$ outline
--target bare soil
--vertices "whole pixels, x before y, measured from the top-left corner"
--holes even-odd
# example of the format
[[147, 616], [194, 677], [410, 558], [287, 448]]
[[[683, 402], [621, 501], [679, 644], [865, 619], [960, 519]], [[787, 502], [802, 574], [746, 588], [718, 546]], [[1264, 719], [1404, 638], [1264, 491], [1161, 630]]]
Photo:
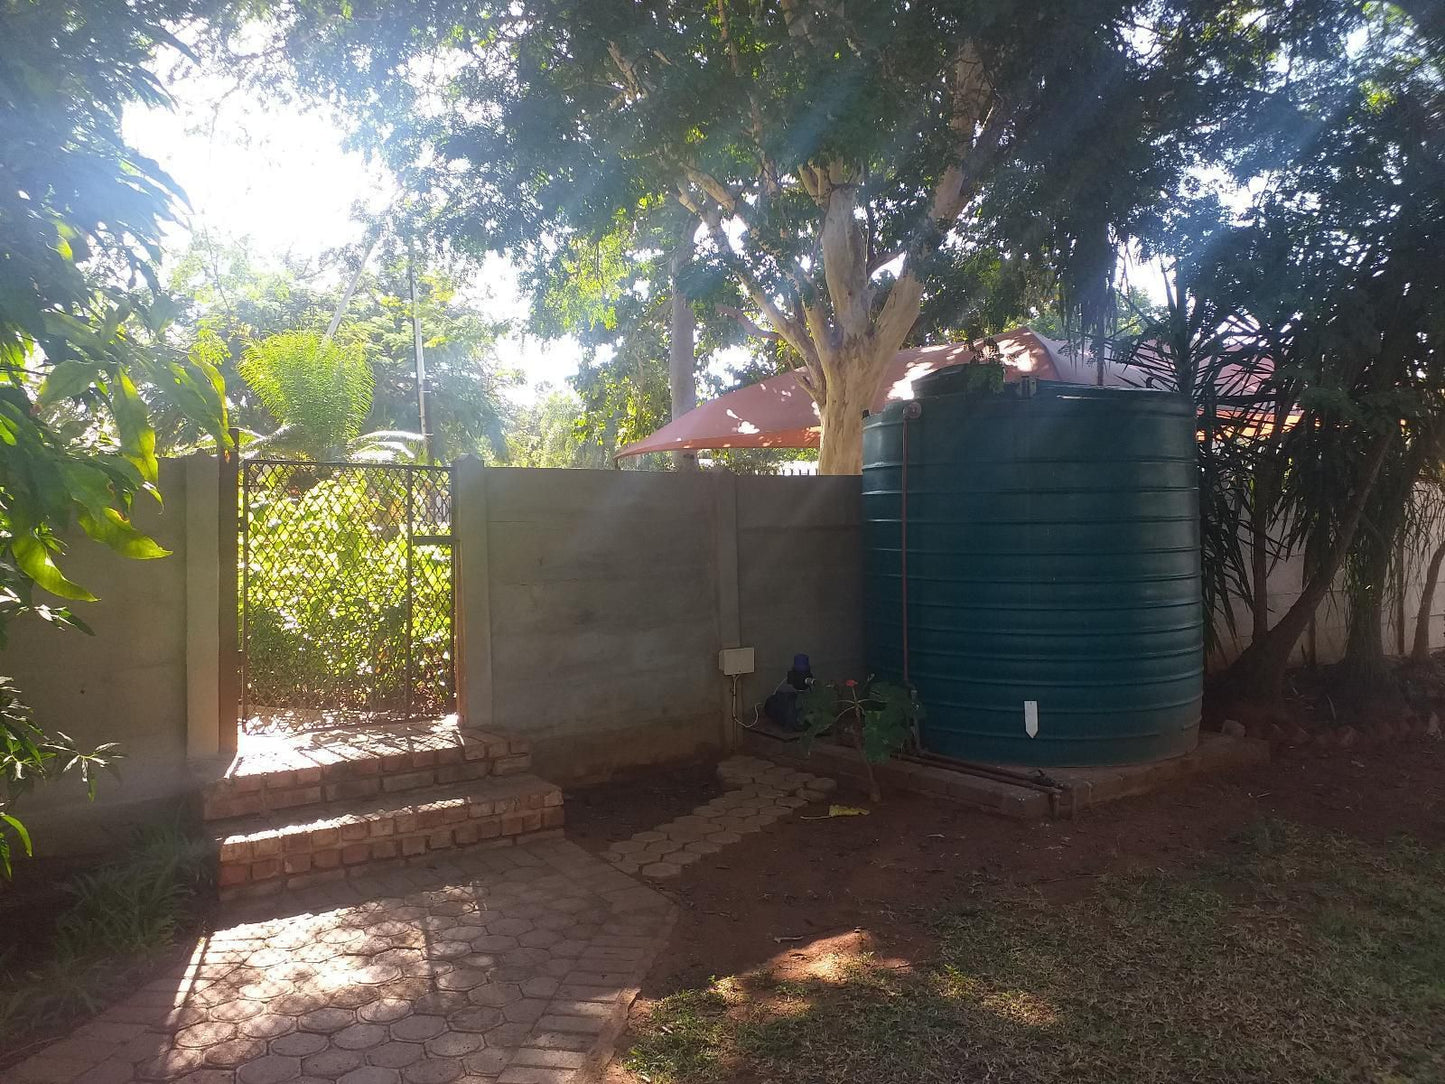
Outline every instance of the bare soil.
[[[912, 795], [890, 794], [866, 816], [828, 817], [822, 803], [688, 867], [658, 887], [677, 902], [681, 915], [670, 942], [648, 975], [633, 1013], [636, 1020], [660, 997], [728, 975], [764, 969], [780, 980], [827, 971], [829, 956], [842, 960], [864, 952], [906, 968], [929, 958], [928, 916], [987, 889], [1035, 889], [1049, 898], [1077, 898], [1099, 877], [1138, 868], [1169, 869], [1193, 864], [1235, 834], [1264, 818], [1282, 819], [1374, 841], [1405, 832], [1426, 844], [1445, 844], [1445, 743], [1412, 737], [1362, 748], [1277, 747], [1272, 763], [1253, 770], [1199, 779], [1159, 793], [1103, 806], [1068, 821], [1016, 822]], [[614, 840], [684, 811], [676, 804], [711, 766], [692, 766], [643, 787], [616, 785], [568, 794], [570, 836], [598, 851]], [[836, 800], [869, 806], [861, 793], [840, 792]], [[631, 1079], [614, 1064], [609, 1080]]]

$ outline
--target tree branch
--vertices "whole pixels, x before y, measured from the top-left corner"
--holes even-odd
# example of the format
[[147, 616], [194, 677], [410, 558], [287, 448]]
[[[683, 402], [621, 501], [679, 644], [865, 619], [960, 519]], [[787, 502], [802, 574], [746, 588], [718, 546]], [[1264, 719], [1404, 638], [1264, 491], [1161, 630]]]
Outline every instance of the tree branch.
[[782, 336], [777, 332], [764, 329], [742, 310], [733, 306], [717, 305], [714, 310], [721, 315], [732, 318], [738, 322], [751, 337], [769, 341], [783, 341]]

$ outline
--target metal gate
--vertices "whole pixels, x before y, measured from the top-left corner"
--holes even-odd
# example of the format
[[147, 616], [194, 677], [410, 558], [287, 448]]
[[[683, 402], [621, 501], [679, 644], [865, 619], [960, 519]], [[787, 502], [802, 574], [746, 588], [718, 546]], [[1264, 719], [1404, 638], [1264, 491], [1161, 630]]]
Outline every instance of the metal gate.
[[334, 721], [344, 717], [393, 718], [435, 717], [454, 711], [454, 595], [450, 468], [396, 464], [324, 463], [256, 458], [240, 464], [239, 572], [242, 724], [251, 729]]

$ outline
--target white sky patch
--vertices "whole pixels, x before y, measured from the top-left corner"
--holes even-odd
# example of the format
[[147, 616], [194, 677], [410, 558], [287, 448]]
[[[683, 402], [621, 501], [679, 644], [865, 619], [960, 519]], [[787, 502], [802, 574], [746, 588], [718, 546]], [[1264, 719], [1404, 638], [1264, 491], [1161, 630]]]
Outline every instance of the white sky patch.
[[[395, 186], [387, 170], [358, 153], [342, 150], [343, 128], [327, 113], [268, 103], [245, 91], [228, 93], [229, 81], [190, 74], [170, 83], [176, 110], [129, 107], [124, 116], [124, 135], [137, 151], [157, 161], [185, 192], [190, 206], [180, 208], [181, 223], [166, 230], [167, 257], [179, 257], [193, 231], [206, 230], [219, 237], [249, 240], [253, 258], [263, 265], [287, 256], [314, 263], [327, 250], [358, 243], [364, 232], [352, 209], [380, 212], [394, 200]], [[497, 343], [499, 366], [523, 371], [523, 384], [508, 393], [514, 401], [531, 402], [540, 383], [561, 387], [576, 371], [582, 352], [575, 340], [543, 341], [517, 333]], [[489, 257], [473, 281], [459, 283], [459, 293], [490, 316], [523, 324], [528, 310], [514, 263], [503, 257]]]

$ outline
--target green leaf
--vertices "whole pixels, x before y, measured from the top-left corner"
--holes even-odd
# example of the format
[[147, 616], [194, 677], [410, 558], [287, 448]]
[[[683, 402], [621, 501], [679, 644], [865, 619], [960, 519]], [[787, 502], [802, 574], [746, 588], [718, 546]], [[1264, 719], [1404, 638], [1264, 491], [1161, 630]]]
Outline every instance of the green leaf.
[[79, 396], [94, 384], [97, 370], [94, 365], [71, 360], [65, 360], [56, 365], [41, 386], [39, 400], [42, 406], [48, 406], [60, 400]]
[[98, 601], [97, 597], [79, 585], [66, 578], [55, 564], [46, 546], [34, 535], [24, 534], [15, 538], [12, 544], [17, 566], [39, 586], [54, 595], [80, 601]]
[[12, 815], [0, 812], [0, 821], [12, 828], [20, 839], [27, 855], [33, 854], [32, 843], [28, 831], [22, 822]]
[[112, 411], [121, 438], [122, 448], [128, 458], [138, 469], [144, 481], [154, 483], [158, 480], [158, 464], [155, 453], [156, 435], [150, 424], [146, 407], [129, 375], [121, 371], [111, 398]]
[[114, 508], [105, 508], [99, 517], [86, 513], [81, 513], [78, 518], [80, 525], [91, 538], [103, 543], [122, 556], [133, 559], [154, 559], [168, 556], [172, 553], [135, 528], [127, 518]]

